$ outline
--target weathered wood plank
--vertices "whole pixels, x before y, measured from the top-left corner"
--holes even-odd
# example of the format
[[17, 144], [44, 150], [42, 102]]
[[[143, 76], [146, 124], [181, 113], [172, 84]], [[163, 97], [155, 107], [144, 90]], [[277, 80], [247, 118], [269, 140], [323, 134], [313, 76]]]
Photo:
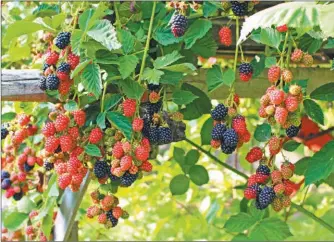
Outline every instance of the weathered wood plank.
[[82, 183], [79, 192], [73, 192], [67, 188], [63, 195], [62, 202], [59, 209], [55, 222], [54, 235], [54, 241], [74, 241], [75, 235], [74, 236], [72, 229], [75, 223], [75, 218], [80, 205], [84, 195], [87, 189], [90, 182], [90, 172], [88, 172]]
[[[20, 71], [14, 70], [4, 70], [2, 74], [3, 79], [2, 86], [2, 101], [47, 101], [48, 99], [46, 95], [38, 88], [39, 80], [39, 70], [24, 70]], [[330, 82], [334, 82], [334, 72], [324, 68], [306, 68], [300, 67], [298, 68], [292, 68], [295, 80], [309, 79], [308, 86], [308, 94], [317, 87]], [[253, 79], [249, 82], [245, 83], [239, 80], [237, 77], [236, 90], [240, 97], [249, 98], [260, 98], [270, 85], [267, 79], [267, 71], [264, 71], [261, 75]], [[207, 90], [206, 83], [206, 70], [201, 69], [197, 76], [190, 76], [186, 77], [186, 81], [191, 84], [196, 86], [202, 90]], [[228, 89], [226, 86], [222, 86], [209, 94], [211, 98], [218, 99], [225, 98], [228, 94]]]

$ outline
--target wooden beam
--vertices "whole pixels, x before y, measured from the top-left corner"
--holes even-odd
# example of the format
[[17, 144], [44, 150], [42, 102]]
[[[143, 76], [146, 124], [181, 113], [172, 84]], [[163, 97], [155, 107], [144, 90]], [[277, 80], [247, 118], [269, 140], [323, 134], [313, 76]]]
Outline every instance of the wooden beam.
[[[2, 101], [36, 101], [40, 102], [49, 100], [45, 94], [38, 88], [39, 80], [39, 70], [3, 70], [2, 75]], [[307, 68], [299, 67], [292, 70], [295, 80], [309, 79], [307, 91], [309, 93], [321, 85], [334, 81], [334, 72], [324, 68]], [[267, 69], [257, 77], [246, 83], [239, 80], [238, 77], [235, 85], [237, 94], [244, 98], [260, 98], [270, 85], [269, 81], [267, 79]], [[206, 70], [201, 68], [197, 76], [186, 76], [185, 81], [207, 92], [206, 79]], [[210, 93], [209, 96], [214, 99], [222, 99], [228, 96], [228, 89], [225, 85]]]

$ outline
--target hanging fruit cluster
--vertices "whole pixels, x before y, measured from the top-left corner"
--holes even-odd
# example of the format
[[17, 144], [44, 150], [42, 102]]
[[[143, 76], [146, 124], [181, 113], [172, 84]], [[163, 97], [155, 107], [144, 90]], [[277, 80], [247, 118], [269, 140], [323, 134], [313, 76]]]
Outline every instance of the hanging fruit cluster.
[[[41, 228], [41, 222], [39, 221], [38, 220], [39, 211], [35, 210], [34, 210], [30, 212], [29, 217], [29, 224], [31, 225], [26, 226], [25, 231], [25, 233], [28, 239], [30, 240], [47, 241], [51, 241], [53, 238], [52, 232], [48, 238], [43, 232]], [[53, 212], [52, 220], [54, 224], [56, 218], [57, 212]]]

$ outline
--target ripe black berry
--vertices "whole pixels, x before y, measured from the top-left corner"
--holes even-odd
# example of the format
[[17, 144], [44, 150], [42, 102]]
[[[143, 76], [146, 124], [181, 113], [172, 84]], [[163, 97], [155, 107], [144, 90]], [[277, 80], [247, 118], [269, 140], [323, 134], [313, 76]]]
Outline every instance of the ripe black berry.
[[46, 80], [47, 80], [45, 76], [42, 76], [39, 82], [39, 88], [44, 91], [47, 89]]
[[9, 132], [5, 127], [1, 127], [1, 139], [5, 139], [9, 133]]
[[69, 45], [71, 36], [71, 33], [67, 32], [62, 32], [56, 37], [55, 41], [55, 45], [60, 49], [64, 49], [67, 46]]
[[23, 197], [23, 193], [21, 190], [19, 193], [15, 193], [13, 196], [13, 199], [16, 201], [22, 200], [20, 199]]
[[158, 85], [154, 84], [148, 84], [147, 86], [148, 90], [152, 91], [156, 91], [157, 92], [161, 89], [161, 85], [159, 83]]
[[226, 107], [222, 104], [218, 104], [211, 112], [211, 116], [214, 120], [219, 121], [223, 120], [226, 116], [228, 112], [228, 108]]
[[10, 178], [10, 173], [4, 170], [2, 170], [1, 173], [1, 182], [3, 179]]
[[271, 204], [273, 200], [275, 197], [275, 193], [272, 187], [264, 186], [258, 196], [256, 200], [256, 207], [261, 210], [266, 208], [270, 204]]
[[162, 107], [162, 101], [160, 100], [156, 103], [148, 103], [147, 105], [147, 109], [146, 109], [148, 114], [151, 116], [153, 116], [153, 114], [158, 113], [161, 111]]
[[34, 167], [34, 166], [35, 165], [31, 166], [26, 163], [24, 163], [24, 171], [27, 172], [31, 171]]
[[1, 188], [5, 190], [8, 190], [6, 189], [10, 188], [11, 184], [11, 180], [9, 178], [5, 178], [2, 182], [1, 184]]
[[226, 126], [223, 124], [219, 124], [221, 123], [217, 124], [213, 127], [213, 129], [211, 133], [212, 139], [217, 140], [221, 140], [223, 139], [223, 135], [226, 130]]
[[270, 173], [270, 168], [266, 165], [261, 164], [256, 170], [256, 174], [269, 175], [270, 175], [271, 171]]
[[135, 175], [128, 173], [130, 172], [126, 172], [121, 178], [120, 176], [120, 182], [122, 186], [128, 187], [132, 185], [137, 178], [138, 177], [138, 173], [134, 174]]
[[97, 178], [104, 178], [108, 173], [108, 168], [109, 168], [107, 163], [106, 162], [102, 160], [103, 161], [97, 161], [94, 166], [94, 173]]
[[145, 137], [149, 138], [150, 136], [150, 128], [151, 130], [150, 125], [150, 120], [146, 118], [143, 118], [144, 123], [142, 131], [142, 135]]
[[113, 227], [115, 227], [118, 223], [118, 219], [115, 218], [112, 214], [112, 210], [111, 210], [107, 212], [107, 218], [110, 222], [111, 220], [112, 226]]
[[188, 22], [187, 18], [183, 15], [179, 14], [176, 14], [172, 17], [171, 22], [171, 30], [173, 34], [175, 37], [179, 37], [183, 36], [187, 28]]
[[233, 13], [237, 16], [245, 16], [247, 14], [248, 10], [248, 2], [244, 1], [246, 2], [231, 1], [231, 6]]
[[238, 142], [238, 136], [234, 129], [230, 129], [230, 128], [226, 130], [223, 135], [223, 143], [228, 146], [232, 147], [236, 147]]
[[239, 71], [240, 73], [248, 75], [248, 74], [252, 74], [253, 72], [253, 68], [251, 64], [249, 63], [241, 63], [239, 67]]
[[232, 146], [229, 146], [224, 143], [221, 145], [221, 149], [224, 154], [231, 154], [235, 151], [236, 147], [237, 146], [230, 147]]
[[57, 90], [59, 85], [59, 80], [57, 76], [53, 74], [51, 74], [47, 77], [46, 82], [46, 88], [49, 90]]
[[292, 126], [294, 125], [291, 126], [286, 129], [286, 135], [291, 138], [297, 136], [299, 132], [300, 128], [296, 126]]
[[159, 140], [159, 132], [158, 127], [150, 127], [149, 134], [149, 140], [151, 144], [157, 144]]
[[172, 132], [170, 128], [168, 127], [159, 127], [158, 130], [158, 143], [161, 144], [168, 144], [172, 142]]
[[45, 161], [43, 165], [46, 171], [49, 171], [53, 169], [54, 168], [54, 164], [50, 162], [46, 161]]
[[70, 65], [68, 63], [64, 62], [63, 62], [58, 66], [57, 71], [58, 72], [68, 73], [67, 74], [70, 72]]
[[258, 195], [260, 193], [262, 189], [261, 188], [258, 184], [254, 184], [249, 187], [249, 188], [253, 190], [255, 190], [255, 191]]

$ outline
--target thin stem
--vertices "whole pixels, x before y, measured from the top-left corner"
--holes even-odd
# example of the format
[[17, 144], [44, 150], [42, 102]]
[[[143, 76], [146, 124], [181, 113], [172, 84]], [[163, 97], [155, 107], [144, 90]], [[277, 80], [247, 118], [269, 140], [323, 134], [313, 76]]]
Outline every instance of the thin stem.
[[289, 41], [288, 50], [286, 60], [286, 68], [289, 68], [290, 64], [290, 58], [292, 50], [292, 43], [293, 42]]
[[140, 71], [138, 78], [138, 81], [141, 82], [141, 78], [144, 70], [146, 61], [147, 53], [149, 49], [149, 47], [152, 31], [153, 24], [155, 12], [156, 6], [156, 1], [154, 1], [153, 4], [151, 16], [150, 21], [148, 32], [146, 43], [143, 55], [142, 60]]
[[103, 92], [101, 103], [101, 108], [100, 106], [101, 110], [101, 114], [104, 110], [104, 108], [105, 96], [108, 82], [107, 84], [107, 81], [105, 81], [104, 84], [103, 89], [104, 87]]
[[307, 186], [303, 199], [300, 205], [302, 206], [303, 205], [305, 201], [310, 188], [310, 186]]
[[117, 2], [115, 2], [114, 5], [114, 9], [116, 17], [116, 24], [115, 22], [117, 29], [121, 29], [121, 24], [118, 11], [117, 6]]
[[300, 212], [301, 212], [307, 216], [320, 224], [324, 227], [326, 228], [334, 234], [334, 227], [333, 227], [329, 224], [323, 220], [316, 216], [312, 213], [305, 209], [301, 206], [294, 203], [293, 204], [292, 202], [291, 207], [295, 208]]
[[[238, 53], [238, 46], [236, 45], [235, 54], [234, 61], [234, 65], [233, 69], [235, 73], [236, 70], [237, 63]], [[239, 37], [239, 17], [236, 17], [236, 41], [238, 41]]]
[[185, 141], [192, 145], [212, 159], [216, 162], [223, 166], [227, 169], [232, 171], [242, 177], [246, 179], [248, 179], [248, 176], [240, 171], [227, 164], [223, 162], [206, 150], [202, 148], [202, 147], [190, 140], [186, 138], [185, 137]]

